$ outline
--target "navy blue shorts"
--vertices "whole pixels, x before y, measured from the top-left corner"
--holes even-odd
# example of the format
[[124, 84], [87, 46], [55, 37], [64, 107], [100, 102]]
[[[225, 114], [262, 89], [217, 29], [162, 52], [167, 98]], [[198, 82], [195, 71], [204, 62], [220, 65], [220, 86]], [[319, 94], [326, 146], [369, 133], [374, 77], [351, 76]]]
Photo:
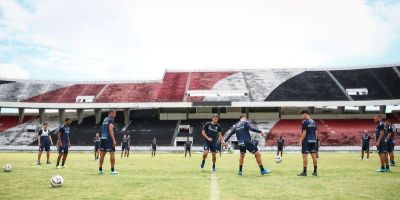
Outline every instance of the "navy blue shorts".
[[317, 151], [317, 145], [318, 147], [317, 143], [307, 142], [303, 142], [302, 144], [302, 148], [301, 152], [304, 154], [312, 153], [316, 153]]
[[363, 145], [362, 147], [362, 151], [369, 151], [370, 150], [369, 145]]
[[113, 146], [113, 143], [111, 139], [110, 140], [108, 139], [101, 139], [100, 144], [100, 151], [111, 152], [115, 152], [115, 146]]
[[121, 151], [126, 151], [124, 150], [128, 151], [129, 150], [129, 146], [127, 144], [123, 144], [121, 149], [123, 150]]
[[217, 142], [205, 142], [203, 146], [203, 150], [206, 151], [210, 151], [214, 153], [217, 152], [218, 146]]
[[39, 148], [39, 151], [49, 151], [50, 149], [50, 143], [48, 142], [41, 142], [41, 144]]
[[68, 145], [63, 145], [65, 146], [59, 146], [58, 149], [58, 153], [68, 153], [69, 148]]
[[386, 153], [387, 151], [387, 143], [383, 141], [382, 140], [380, 144], [378, 148], [377, 146], [377, 149], [378, 153]]
[[258, 150], [257, 145], [256, 147], [253, 143], [249, 142], [242, 142], [244, 143], [239, 143], [239, 147], [240, 151], [241, 154], [245, 154], [246, 152], [246, 150], [253, 154], [257, 152], [258, 152]]
[[191, 151], [191, 148], [190, 147], [186, 147], [185, 150], [186, 151]]
[[283, 151], [283, 146], [278, 146], [278, 151]]
[[94, 147], [94, 150], [97, 151], [99, 150], [100, 146], [100, 144], [96, 144]]
[[392, 153], [393, 153], [394, 149], [394, 143], [393, 142], [389, 142], [388, 144], [387, 142], [387, 152]]

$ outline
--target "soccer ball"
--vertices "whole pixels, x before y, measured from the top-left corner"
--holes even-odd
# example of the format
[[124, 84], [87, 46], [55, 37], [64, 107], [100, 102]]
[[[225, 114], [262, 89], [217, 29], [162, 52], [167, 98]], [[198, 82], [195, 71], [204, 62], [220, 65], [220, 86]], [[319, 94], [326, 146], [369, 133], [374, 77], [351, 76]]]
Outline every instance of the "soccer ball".
[[63, 177], [59, 175], [56, 175], [52, 177], [50, 181], [51, 186], [54, 187], [61, 187], [63, 185], [64, 181]]
[[280, 156], [276, 156], [275, 159], [276, 164], [277, 163], [281, 163], [282, 161], [282, 157]]
[[5, 173], [6, 172], [11, 172], [12, 170], [12, 165], [11, 164], [7, 164], [3, 167]]

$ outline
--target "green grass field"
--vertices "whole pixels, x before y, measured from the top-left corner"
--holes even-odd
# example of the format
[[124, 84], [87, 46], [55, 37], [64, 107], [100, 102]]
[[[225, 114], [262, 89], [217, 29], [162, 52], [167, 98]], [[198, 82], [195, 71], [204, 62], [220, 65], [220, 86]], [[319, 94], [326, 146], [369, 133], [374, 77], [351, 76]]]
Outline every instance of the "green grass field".
[[[270, 175], [261, 176], [253, 155], [247, 154], [244, 166], [244, 174], [241, 178], [236, 175], [237, 171], [238, 154], [223, 154], [221, 158], [217, 158], [217, 170], [215, 174], [216, 182], [212, 183], [210, 167], [211, 159], [207, 160], [205, 170], [199, 170], [201, 154], [193, 154], [191, 158], [186, 158], [181, 154], [158, 154], [154, 159], [148, 154], [132, 154], [129, 159], [117, 157], [116, 166], [120, 174], [116, 176], [109, 176], [110, 170], [108, 156], [104, 166], [105, 174], [101, 176], [97, 175], [98, 163], [93, 160], [93, 155], [88, 153], [70, 153], [65, 169], [55, 169], [55, 153], [52, 154], [51, 165], [35, 166], [36, 153], [8, 153], [2, 152], [0, 156], [0, 162], [1, 166], [7, 163], [13, 164], [13, 171], [9, 173], [0, 173], [0, 199], [211, 199], [219, 195], [221, 199], [386, 199], [400, 199], [400, 167], [392, 167], [392, 173], [377, 173], [378, 159], [376, 154], [372, 154], [370, 161], [358, 161], [359, 155], [354, 153], [321, 153], [319, 161], [319, 177], [297, 177], [296, 174], [302, 169], [301, 158], [299, 153], [285, 154], [283, 162], [279, 164], [273, 163], [274, 155], [269, 153], [263, 154], [264, 166], [272, 171]], [[63, 188], [50, 188], [49, 180], [53, 175], [62, 175], [65, 181]], [[211, 189], [212, 184], [219, 188]], [[311, 175], [311, 164], [308, 174]]]

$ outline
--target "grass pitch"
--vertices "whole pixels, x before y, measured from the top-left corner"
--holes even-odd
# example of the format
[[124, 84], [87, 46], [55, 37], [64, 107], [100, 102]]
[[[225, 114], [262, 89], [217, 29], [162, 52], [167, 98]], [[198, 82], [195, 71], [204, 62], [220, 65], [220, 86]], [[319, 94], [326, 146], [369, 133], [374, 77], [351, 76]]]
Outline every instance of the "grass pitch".
[[[0, 166], [9, 163], [13, 165], [13, 171], [9, 173], [0, 172], [0, 199], [164, 199], [217, 199], [219, 194], [220, 199], [383, 199], [400, 199], [400, 167], [392, 167], [392, 173], [379, 173], [375, 172], [379, 165], [377, 154], [372, 154], [369, 161], [358, 161], [359, 154], [351, 153], [321, 153], [319, 161], [319, 177], [310, 177], [312, 170], [311, 158], [309, 161], [309, 177], [296, 177], [297, 173], [302, 170], [302, 162], [300, 153], [284, 154], [282, 163], [278, 164], [274, 163], [274, 154], [270, 153], [263, 154], [264, 166], [272, 171], [269, 175], [261, 176], [254, 158], [251, 154], [247, 154], [242, 178], [237, 176], [239, 154], [223, 154], [221, 158], [217, 157], [217, 171], [212, 179], [210, 156], [207, 160], [205, 170], [200, 170], [199, 166], [201, 158], [201, 154], [193, 154], [191, 158], [186, 158], [181, 154], [158, 154], [153, 159], [150, 154], [139, 154], [131, 153], [131, 157], [121, 159], [117, 153], [116, 168], [121, 174], [111, 177], [108, 157], [107, 155], [104, 167], [105, 174], [101, 176], [97, 175], [98, 164], [91, 153], [70, 153], [66, 163], [67, 169], [55, 169], [56, 153], [51, 154], [51, 165], [36, 166], [36, 153], [11, 153], [1, 152], [0, 157]], [[49, 180], [54, 175], [60, 175], [64, 177], [64, 186], [57, 188], [50, 187]], [[219, 188], [212, 189], [211, 184]], [[46, 161], [42, 156], [42, 164]]]

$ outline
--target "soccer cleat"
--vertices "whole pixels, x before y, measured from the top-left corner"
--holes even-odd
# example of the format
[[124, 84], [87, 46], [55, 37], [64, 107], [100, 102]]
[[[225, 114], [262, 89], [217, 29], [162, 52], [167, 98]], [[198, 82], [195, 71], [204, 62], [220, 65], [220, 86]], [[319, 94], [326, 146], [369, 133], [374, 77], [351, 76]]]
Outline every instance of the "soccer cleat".
[[260, 170], [261, 175], [269, 174], [271, 172], [267, 169], [262, 169], [264, 170]]
[[116, 175], [120, 173], [116, 171], [115, 171], [113, 171], [109, 174], [112, 175]]
[[36, 165], [41, 165], [40, 161], [36, 163], [38, 164]]
[[240, 171], [236, 174], [238, 174], [238, 176], [242, 176], [242, 171]]
[[98, 171], [98, 175], [103, 175], [105, 173], [102, 171]]
[[45, 163], [49, 165], [50, 163], [50, 161], [48, 161]]
[[391, 166], [395, 166], [395, 161], [390, 161], [391, 165], [390, 163]]
[[205, 161], [203, 160], [200, 167], [203, 169], [205, 164]]
[[363, 158], [358, 159], [361, 160], [363, 160]]
[[61, 169], [61, 166], [56, 166], [56, 169]]
[[298, 176], [307, 176], [307, 173], [305, 172], [301, 172], [303, 173], [298, 174]]
[[381, 169], [376, 170], [376, 172], [386, 172], [386, 170], [384, 169], [379, 168]]
[[216, 171], [216, 167], [214, 165], [212, 168], [213, 173], [214, 172]]
[[392, 171], [389, 169], [387, 169], [384, 171], [390, 173]]
[[317, 173], [318, 172], [313, 172], [312, 176], [313, 175], [314, 176], [318, 176]]

